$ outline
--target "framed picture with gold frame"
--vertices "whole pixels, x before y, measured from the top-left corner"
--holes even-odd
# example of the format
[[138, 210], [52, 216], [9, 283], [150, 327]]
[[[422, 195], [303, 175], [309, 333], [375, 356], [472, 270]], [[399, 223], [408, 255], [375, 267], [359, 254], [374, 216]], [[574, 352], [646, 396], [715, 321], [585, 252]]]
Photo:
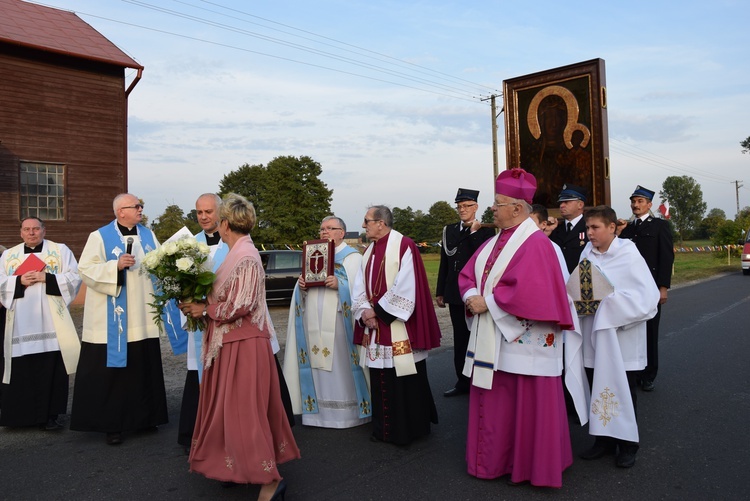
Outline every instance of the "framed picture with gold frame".
[[607, 93], [605, 79], [605, 62], [601, 59], [591, 60], [510, 79], [503, 81], [505, 120], [506, 163], [508, 168], [520, 167], [534, 174], [538, 184], [534, 202], [551, 209], [553, 215], [559, 215], [557, 197], [565, 183], [585, 188], [588, 193], [586, 206], [610, 205], [610, 183], [607, 114]]

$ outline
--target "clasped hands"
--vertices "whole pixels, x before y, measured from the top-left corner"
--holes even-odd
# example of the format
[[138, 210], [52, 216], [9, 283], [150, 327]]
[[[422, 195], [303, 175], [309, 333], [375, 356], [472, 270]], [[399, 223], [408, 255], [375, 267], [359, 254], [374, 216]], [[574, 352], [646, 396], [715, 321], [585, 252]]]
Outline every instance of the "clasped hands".
[[46, 273], [42, 271], [29, 271], [20, 276], [21, 284], [27, 287], [31, 286], [37, 283], [46, 283]]
[[361, 314], [360, 320], [364, 323], [367, 328], [372, 329], [376, 329], [378, 324], [377, 321], [377, 317], [373, 309], [367, 309]]
[[479, 295], [475, 295], [467, 298], [465, 302], [466, 307], [468, 311], [475, 315], [481, 314], [487, 312], [488, 308], [485, 300], [483, 296]]

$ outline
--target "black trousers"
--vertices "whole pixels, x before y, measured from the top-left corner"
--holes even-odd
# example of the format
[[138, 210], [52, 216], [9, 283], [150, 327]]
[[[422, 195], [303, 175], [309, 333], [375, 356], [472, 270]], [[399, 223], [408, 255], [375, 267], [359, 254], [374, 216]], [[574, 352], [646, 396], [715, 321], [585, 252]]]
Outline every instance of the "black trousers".
[[661, 311], [661, 305], [659, 303], [656, 316], [647, 321], [647, 365], [640, 375], [640, 379], [648, 381], [654, 381], [656, 377], [658, 369], [658, 343], [659, 327]]
[[468, 391], [470, 387], [470, 379], [462, 374], [463, 369], [470, 336], [470, 331], [466, 323], [465, 305], [448, 304], [453, 329], [454, 341], [454, 366], [457, 379], [455, 386], [458, 390]]

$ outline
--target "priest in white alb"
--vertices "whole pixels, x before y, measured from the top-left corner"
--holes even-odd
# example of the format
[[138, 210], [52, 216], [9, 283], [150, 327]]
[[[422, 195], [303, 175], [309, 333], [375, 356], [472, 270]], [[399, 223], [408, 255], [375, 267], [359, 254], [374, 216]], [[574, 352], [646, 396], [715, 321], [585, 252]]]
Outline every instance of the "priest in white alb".
[[[323, 285], [309, 286], [304, 275], [299, 278], [290, 307], [284, 361], [284, 375], [288, 385], [295, 414], [302, 414], [302, 425], [332, 428], [348, 428], [370, 422], [372, 413], [367, 370], [359, 365], [358, 351], [353, 341], [353, 328], [352, 293], [354, 281], [361, 266], [362, 256], [358, 251], [345, 243], [346, 226], [343, 220], [335, 216], [328, 216], [322, 220], [320, 227], [320, 240], [329, 240], [333, 247], [334, 274], [325, 276]], [[320, 259], [330, 258], [320, 253]]]
[[90, 234], [79, 261], [80, 275], [87, 288], [86, 292], [81, 351], [75, 383], [71, 415], [71, 430], [106, 433], [106, 440], [109, 445], [122, 444], [124, 432], [154, 431], [157, 426], [168, 422], [166, 396], [162, 366], [159, 329], [153, 319], [153, 309], [147, 304], [153, 301], [153, 285], [150, 275], [140, 272], [140, 265], [146, 253], [160, 246], [152, 231], [141, 225], [143, 206], [137, 197], [127, 192], [114, 197], [113, 205], [115, 220]]
[[8, 309], [4, 337], [4, 367], [0, 413], [0, 425], [15, 427], [36, 425], [47, 431], [57, 430], [62, 427], [58, 420], [58, 415], [67, 413], [68, 393], [68, 375], [75, 372], [80, 350], [80, 342], [68, 308], [77, 295], [81, 282], [75, 257], [66, 245], [45, 239], [46, 230], [43, 220], [29, 216], [21, 221], [22, 243], [5, 251], [0, 259], [0, 302]]
[[406, 445], [417, 439], [427, 436], [431, 431], [431, 423], [437, 423], [437, 412], [427, 376], [427, 357], [430, 349], [439, 347], [441, 335], [425, 270], [418, 248], [412, 240], [393, 229], [393, 216], [391, 210], [382, 204], [368, 208], [362, 227], [371, 243], [365, 252], [352, 294], [355, 323], [354, 343], [360, 346], [359, 363], [370, 370], [373, 433], [370, 440]]

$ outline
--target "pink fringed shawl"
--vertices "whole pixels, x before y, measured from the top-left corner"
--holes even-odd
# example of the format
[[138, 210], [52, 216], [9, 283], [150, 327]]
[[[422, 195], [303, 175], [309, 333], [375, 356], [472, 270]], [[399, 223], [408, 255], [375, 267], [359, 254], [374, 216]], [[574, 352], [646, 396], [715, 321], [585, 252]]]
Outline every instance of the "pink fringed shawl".
[[[225, 259], [216, 272], [216, 277], [212, 291], [208, 298], [210, 317], [208, 343], [204, 343], [204, 367], [208, 368], [217, 356], [226, 336], [239, 339], [254, 337], [270, 337], [267, 319], [268, 315], [265, 300], [265, 275], [259, 253], [250, 236], [246, 235], [237, 240], [229, 251]], [[244, 322], [246, 328], [240, 329]]]

